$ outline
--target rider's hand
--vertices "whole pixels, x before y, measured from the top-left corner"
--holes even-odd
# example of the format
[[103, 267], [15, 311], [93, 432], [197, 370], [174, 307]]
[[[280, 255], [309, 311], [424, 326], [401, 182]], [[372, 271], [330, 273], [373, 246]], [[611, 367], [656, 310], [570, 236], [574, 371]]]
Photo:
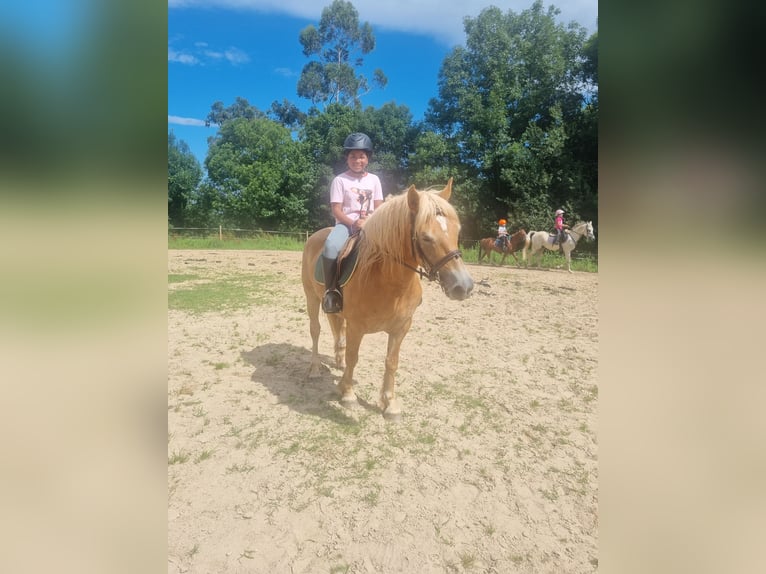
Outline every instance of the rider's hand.
[[366, 217], [361, 217], [354, 221], [354, 228], [360, 231], [366, 222]]

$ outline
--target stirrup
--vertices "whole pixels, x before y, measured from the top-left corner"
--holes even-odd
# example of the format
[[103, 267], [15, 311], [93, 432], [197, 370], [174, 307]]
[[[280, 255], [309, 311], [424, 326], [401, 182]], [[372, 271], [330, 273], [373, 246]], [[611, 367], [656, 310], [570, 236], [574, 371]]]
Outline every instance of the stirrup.
[[342, 309], [342, 295], [338, 289], [329, 289], [324, 294], [322, 302], [322, 308], [325, 313], [339, 313]]

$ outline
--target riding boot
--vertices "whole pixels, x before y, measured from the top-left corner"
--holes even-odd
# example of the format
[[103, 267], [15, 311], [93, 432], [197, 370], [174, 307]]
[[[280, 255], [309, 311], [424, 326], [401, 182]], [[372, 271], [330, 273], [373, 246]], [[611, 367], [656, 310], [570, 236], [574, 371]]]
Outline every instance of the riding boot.
[[342, 309], [342, 296], [338, 286], [338, 272], [337, 259], [332, 259], [322, 256], [325, 285], [326, 290], [323, 297], [322, 308], [325, 313], [339, 313]]

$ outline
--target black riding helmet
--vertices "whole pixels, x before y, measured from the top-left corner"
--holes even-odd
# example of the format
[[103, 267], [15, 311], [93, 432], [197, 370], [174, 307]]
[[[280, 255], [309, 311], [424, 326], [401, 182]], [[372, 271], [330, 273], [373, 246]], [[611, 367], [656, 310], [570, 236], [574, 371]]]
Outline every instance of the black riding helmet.
[[347, 153], [353, 150], [364, 150], [370, 159], [373, 151], [373, 144], [371, 139], [366, 134], [358, 132], [356, 132], [347, 136], [344, 142], [343, 149], [344, 147], [344, 153], [349, 154]]

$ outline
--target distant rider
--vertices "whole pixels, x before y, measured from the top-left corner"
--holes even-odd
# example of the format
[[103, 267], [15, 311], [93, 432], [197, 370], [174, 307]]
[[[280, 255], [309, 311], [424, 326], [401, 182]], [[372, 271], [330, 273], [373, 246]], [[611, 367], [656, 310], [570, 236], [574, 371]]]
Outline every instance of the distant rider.
[[558, 209], [555, 213], [555, 227], [556, 233], [553, 244], [559, 244], [565, 241], [565, 236], [564, 229], [570, 229], [568, 225], [564, 223], [564, 219], [563, 217], [565, 213], [562, 209]]
[[507, 249], [508, 241], [508, 235], [506, 226], [507, 222], [505, 219], [500, 219], [498, 222], [499, 227], [497, 233], [496, 246], [504, 251], [508, 250]]

